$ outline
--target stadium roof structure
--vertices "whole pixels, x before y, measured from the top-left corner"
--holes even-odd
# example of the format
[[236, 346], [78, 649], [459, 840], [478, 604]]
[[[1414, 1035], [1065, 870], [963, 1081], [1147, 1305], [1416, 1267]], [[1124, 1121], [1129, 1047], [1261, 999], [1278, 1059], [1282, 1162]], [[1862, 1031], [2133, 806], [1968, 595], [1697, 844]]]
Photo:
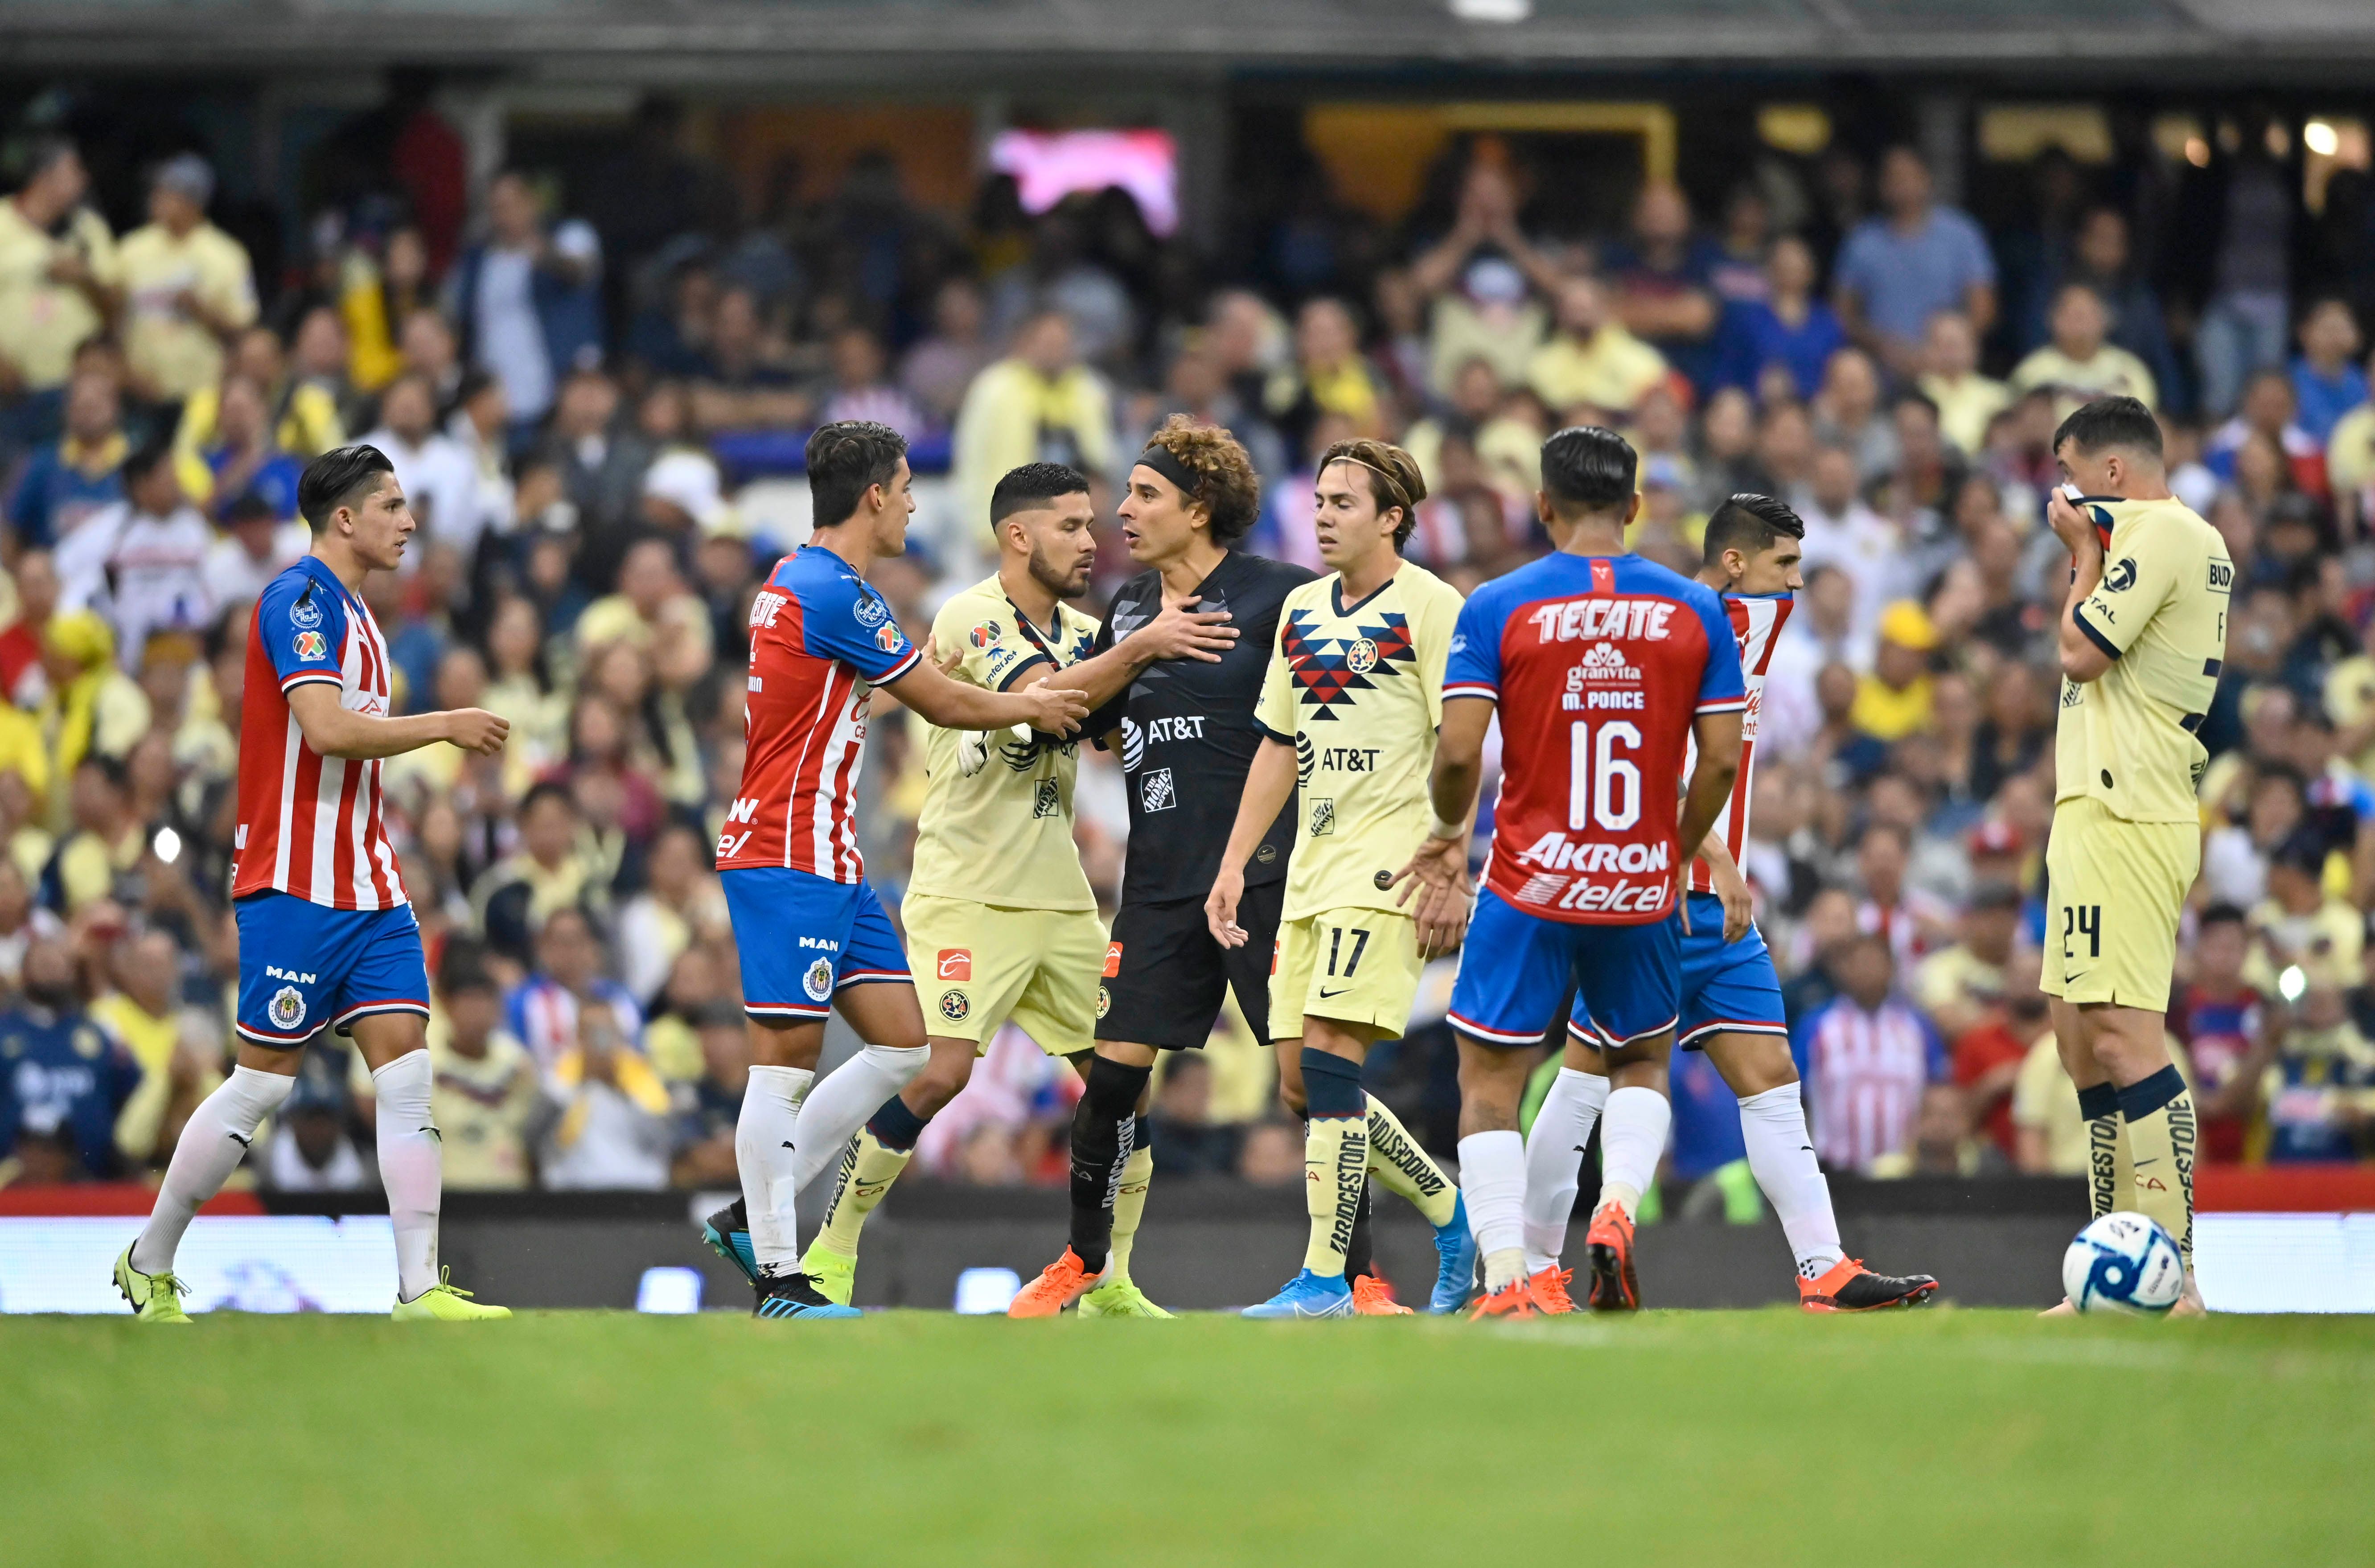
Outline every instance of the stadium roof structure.
[[845, 73], [926, 67], [938, 78], [1005, 77], [1026, 64], [1114, 65], [1143, 76], [1203, 76], [1242, 70], [1322, 74], [1426, 69], [1582, 72], [1725, 66], [1943, 72], [2015, 67], [2115, 76], [2197, 63], [2206, 75], [2245, 66], [2256, 79], [2335, 76], [2375, 61], [2375, 5], [2369, 0], [0, 0], [0, 49], [16, 67], [116, 69], [411, 63], [487, 66], [539, 75], [812, 86]]

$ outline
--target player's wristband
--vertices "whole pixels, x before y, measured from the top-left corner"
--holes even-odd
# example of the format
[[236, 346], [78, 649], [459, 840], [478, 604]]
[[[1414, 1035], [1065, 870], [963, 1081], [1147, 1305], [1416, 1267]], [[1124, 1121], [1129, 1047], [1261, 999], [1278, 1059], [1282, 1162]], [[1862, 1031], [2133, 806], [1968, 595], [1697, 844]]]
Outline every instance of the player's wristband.
[[1447, 821], [1438, 816], [1433, 816], [1431, 807], [1431, 824], [1428, 837], [1436, 840], [1463, 840], [1467, 835], [1468, 829], [1464, 821]]

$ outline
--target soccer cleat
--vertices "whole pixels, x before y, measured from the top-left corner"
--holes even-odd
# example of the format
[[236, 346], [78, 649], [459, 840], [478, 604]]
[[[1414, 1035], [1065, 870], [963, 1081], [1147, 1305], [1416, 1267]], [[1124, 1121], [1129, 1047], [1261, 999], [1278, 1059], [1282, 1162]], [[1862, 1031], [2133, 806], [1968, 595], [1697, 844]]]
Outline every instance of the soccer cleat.
[[1268, 1302], [1243, 1310], [1242, 1315], [1250, 1318], [1325, 1318], [1354, 1315], [1358, 1311], [1353, 1291], [1341, 1276], [1321, 1276], [1306, 1267]]
[[1439, 1256], [1439, 1272], [1430, 1301], [1429, 1313], [1448, 1315], [1462, 1311], [1474, 1292], [1477, 1248], [1465, 1207], [1464, 1195], [1456, 1195], [1454, 1214], [1445, 1225], [1435, 1230], [1435, 1239]]
[[424, 1321], [460, 1322], [507, 1319], [513, 1315], [508, 1308], [475, 1303], [470, 1292], [450, 1286], [450, 1265], [441, 1270], [440, 1281], [408, 1302], [399, 1299], [392, 1308], [391, 1318], [396, 1321]]
[[1888, 1277], [1867, 1270], [1860, 1259], [1844, 1258], [1816, 1279], [1798, 1279], [1802, 1309], [1814, 1313], [1861, 1312], [1925, 1305], [1938, 1289], [1938, 1282], [1930, 1276]]
[[1056, 1315], [1081, 1298], [1101, 1281], [1103, 1275], [1091, 1275], [1069, 1244], [1060, 1258], [1018, 1293], [1007, 1311], [1010, 1318], [1034, 1318]]
[[758, 1299], [753, 1311], [753, 1317], [771, 1319], [807, 1317], [835, 1319], [862, 1317], [859, 1310], [829, 1299], [806, 1273], [794, 1272], [777, 1276], [762, 1275], [758, 1283]]
[[170, 1270], [151, 1275], [140, 1273], [131, 1266], [129, 1246], [114, 1264], [113, 1278], [116, 1288], [133, 1308], [136, 1320], [155, 1324], [189, 1324], [193, 1321], [181, 1306], [179, 1299], [187, 1290]]
[[1520, 1278], [1497, 1291], [1489, 1292], [1478, 1301], [1470, 1315], [1471, 1322], [1489, 1318], [1524, 1318], [1538, 1315], [1526, 1280]]
[[1350, 1282], [1355, 1314], [1361, 1315], [1411, 1315], [1413, 1310], [1400, 1303], [1389, 1282], [1381, 1275], [1366, 1274], [1354, 1279]]
[[727, 1208], [710, 1215], [703, 1225], [703, 1238], [718, 1255], [735, 1267], [755, 1288], [761, 1279], [750, 1233], [744, 1200], [738, 1198]]
[[1128, 1279], [1108, 1279], [1079, 1297], [1077, 1311], [1080, 1317], [1128, 1317], [1169, 1319], [1176, 1315], [1153, 1303]]
[[814, 1283], [821, 1294], [836, 1304], [849, 1306], [854, 1291], [855, 1257], [843, 1257], [825, 1246], [821, 1237], [805, 1251], [798, 1267]]
[[1612, 1201], [1602, 1204], [1593, 1217], [1586, 1239], [1591, 1283], [1588, 1300], [1591, 1309], [1601, 1312], [1637, 1311], [1640, 1303], [1633, 1256], [1634, 1225], [1620, 1204]]
[[1544, 1315], [1565, 1315], [1577, 1311], [1567, 1288], [1574, 1271], [1557, 1268], [1554, 1264], [1530, 1277], [1526, 1282], [1530, 1295], [1537, 1310]]

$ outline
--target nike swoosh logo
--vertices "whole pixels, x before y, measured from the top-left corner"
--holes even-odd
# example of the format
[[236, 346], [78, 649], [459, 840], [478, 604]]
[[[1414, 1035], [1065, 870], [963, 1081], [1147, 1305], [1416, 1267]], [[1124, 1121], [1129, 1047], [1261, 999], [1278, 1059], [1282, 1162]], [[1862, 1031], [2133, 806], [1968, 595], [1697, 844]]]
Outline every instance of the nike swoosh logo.
[[1335, 990], [1322, 989], [1317, 993], [1318, 998], [1323, 1000], [1336, 997], [1348, 993], [1351, 987], [1347, 987]]
[[2081, 972], [2076, 974], [2065, 974], [2064, 979], [2065, 985], [2074, 984], [2090, 972]]
[[2134, 1169], [2141, 1170], [2147, 1165], [2157, 1162], [2156, 1158], [2133, 1161]]

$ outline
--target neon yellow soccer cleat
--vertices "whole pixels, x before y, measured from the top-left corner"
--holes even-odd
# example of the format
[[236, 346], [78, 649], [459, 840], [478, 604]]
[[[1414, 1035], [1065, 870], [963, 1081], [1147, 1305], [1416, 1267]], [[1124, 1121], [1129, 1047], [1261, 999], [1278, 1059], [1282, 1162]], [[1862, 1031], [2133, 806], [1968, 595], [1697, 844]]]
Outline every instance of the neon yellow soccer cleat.
[[849, 1306], [854, 1291], [855, 1258], [842, 1256], [827, 1248], [820, 1238], [807, 1249], [800, 1261], [799, 1269], [810, 1278], [820, 1293], [837, 1305]]
[[513, 1315], [507, 1307], [478, 1303], [470, 1298], [472, 1293], [450, 1286], [450, 1266], [441, 1270], [440, 1282], [408, 1302], [398, 1300], [391, 1313], [392, 1320], [460, 1322], [507, 1319]]
[[134, 1309], [136, 1319], [146, 1323], [189, 1325], [192, 1321], [178, 1301], [186, 1289], [171, 1271], [146, 1276], [131, 1267], [129, 1246], [114, 1264], [113, 1278], [116, 1287]]
[[1154, 1303], [1129, 1279], [1106, 1280], [1080, 1297], [1077, 1311], [1081, 1317], [1130, 1317], [1169, 1319], [1176, 1315]]

